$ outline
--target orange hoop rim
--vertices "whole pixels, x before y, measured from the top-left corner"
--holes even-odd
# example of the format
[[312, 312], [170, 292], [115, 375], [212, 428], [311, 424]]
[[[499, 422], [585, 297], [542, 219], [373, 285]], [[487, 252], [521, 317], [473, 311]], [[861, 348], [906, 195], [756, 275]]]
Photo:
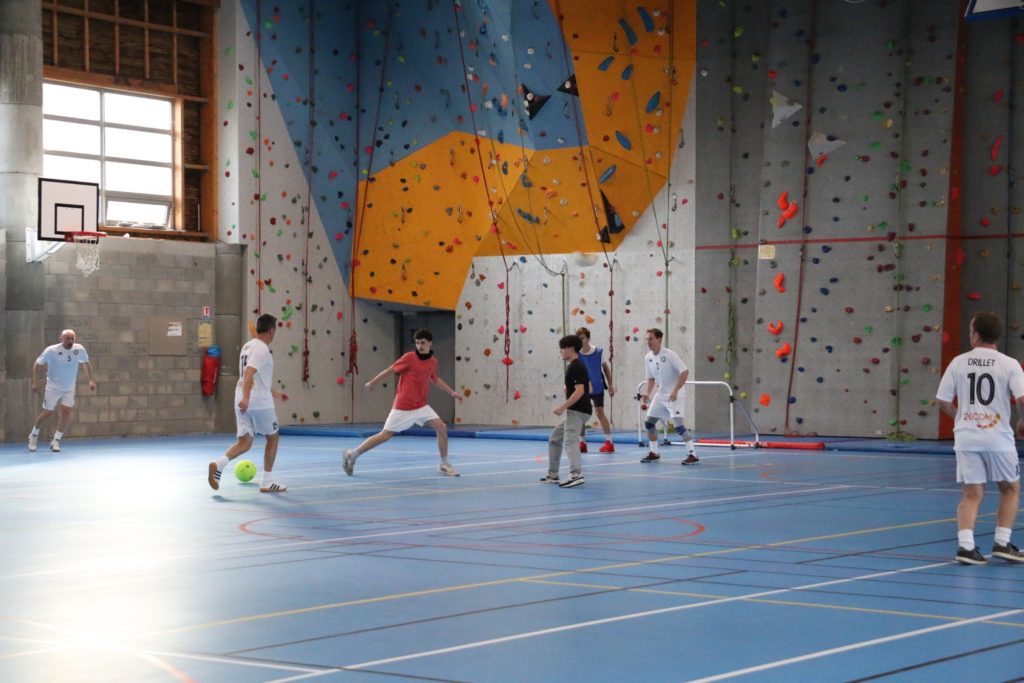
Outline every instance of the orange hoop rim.
[[65, 242], [75, 242], [79, 241], [79, 238], [90, 238], [98, 241], [100, 238], [108, 236], [108, 233], [103, 232], [81, 231], [76, 231], [78, 232], [65, 233]]

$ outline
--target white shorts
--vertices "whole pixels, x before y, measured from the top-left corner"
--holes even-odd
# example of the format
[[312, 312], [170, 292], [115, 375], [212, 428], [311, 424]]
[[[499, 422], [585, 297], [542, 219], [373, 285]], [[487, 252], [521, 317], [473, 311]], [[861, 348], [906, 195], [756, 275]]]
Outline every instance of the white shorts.
[[964, 484], [983, 484], [987, 482], [1015, 482], [1020, 480], [1020, 467], [1017, 451], [962, 451], [956, 450], [957, 470], [957, 482]]
[[415, 425], [421, 426], [434, 419], [439, 419], [438, 415], [428, 404], [418, 409], [405, 411], [405, 410], [392, 409], [383, 427], [383, 431], [387, 431], [395, 433], [404, 431]]
[[685, 406], [685, 395], [681, 390], [674, 402], [669, 401], [669, 395], [655, 394], [647, 412], [647, 419], [655, 419], [682, 420], [684, 416]]
[[235, 410], [238, 438], [247, 435], [273, 435], [278, 433], [279, 427], [276, 415], [276, 411], [272, 408], [264, 409], [249, 409], [242, 414], [236, 404]]
[[50, 385], [46, 385], [44, 392], [44, 397], [42, 406], [43, 410], [54, 411], [59, 403], [67, 407], [73, 407], [75, 404], [75, 387], [65, 390]]

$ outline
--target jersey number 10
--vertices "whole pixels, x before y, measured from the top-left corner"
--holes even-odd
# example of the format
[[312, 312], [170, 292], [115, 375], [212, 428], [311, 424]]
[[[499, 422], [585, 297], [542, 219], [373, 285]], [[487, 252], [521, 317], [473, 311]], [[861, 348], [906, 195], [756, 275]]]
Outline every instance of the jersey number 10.
[[994, 397], [995, 388], [992, 376], [986, 373], [976, 377], [976, 373], [969, 373], [968, 377], [970, 381], [970, 404], [980, 403], [982, 405], [986, 405], [990, 404]]

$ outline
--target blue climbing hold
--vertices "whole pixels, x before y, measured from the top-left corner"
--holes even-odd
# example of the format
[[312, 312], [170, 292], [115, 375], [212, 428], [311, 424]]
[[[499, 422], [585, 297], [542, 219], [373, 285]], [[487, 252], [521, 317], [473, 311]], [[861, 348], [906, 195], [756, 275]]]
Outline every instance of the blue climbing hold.
[[655, 26], [652, 17], [644, 7], [637, 7], [637, 12], [639, 15], [647, 33], [651, 33], [655, 30]]
[[637, 37], [635, 33], [631, 27], [625, 19], [620, 19], [618, 23], [623, 30], [625, 34], [630, 45], [636, 45], [638, 41]]
[[660, 103], [660, 91], [657, 91], [652, 95], [647, 104], [646, 109], [646, 113], [651, 113], [657, 109]]
[[603, 172], [599, 178], [599, 183], [604, 183], [613, 176], [617, 169], [617, 166], [613, 164]]

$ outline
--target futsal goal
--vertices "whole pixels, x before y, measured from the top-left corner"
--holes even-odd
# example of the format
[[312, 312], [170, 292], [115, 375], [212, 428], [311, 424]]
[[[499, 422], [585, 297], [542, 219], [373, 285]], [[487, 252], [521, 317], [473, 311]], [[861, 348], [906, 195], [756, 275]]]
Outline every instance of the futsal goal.
[[[692, 380], [685, 383], [686, 387], [696, 386], [721, 387], [724, 391], [728, 398], [729, 432], [728, 439], [702, 439], [695, 441], [699, 446], [727, 446], [732, 449], [764, 447], [752, 417], [742, 402], [738, 401], [730, 384], [724, 381], [708, 380]], [[646, 445], [645, 437], [646, 433], [643, 426], [646, 410], [641, 399], [643, 389], [647, 383], [645, 379], [638, 384], [635, 398], [637, 402], [637, 430], [638, 446], [642, 447]], [[753, 436], [752, 440], [748, 439], [736, 440], [735, 431], [735, 408], [738, 405], [746, 418]], [[663, 444], [672, 445], [671, 437], [674, 433], [671, 426], [667, 421], [663, 421]]]

